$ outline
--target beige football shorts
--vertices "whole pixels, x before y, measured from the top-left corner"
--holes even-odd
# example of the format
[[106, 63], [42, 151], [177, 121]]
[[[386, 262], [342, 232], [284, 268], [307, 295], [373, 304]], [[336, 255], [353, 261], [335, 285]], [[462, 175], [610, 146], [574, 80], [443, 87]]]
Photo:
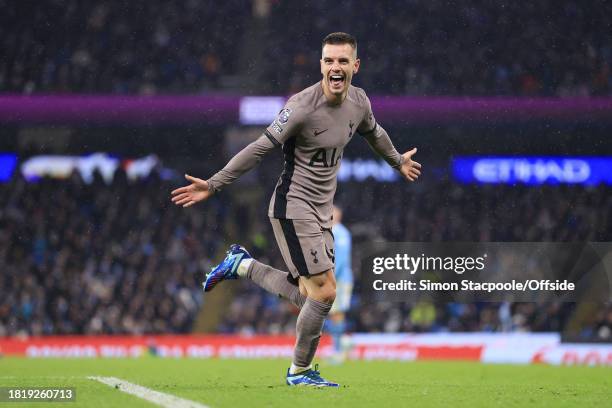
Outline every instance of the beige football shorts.
[[300, 276], [316, 275], [334, 268], [334, 239], [331, 229], [323, 228], [316, 220], [298, 220], [270, 218], [276, 240], [278, 244], [280, 251], [292, 277], [295, 281]]

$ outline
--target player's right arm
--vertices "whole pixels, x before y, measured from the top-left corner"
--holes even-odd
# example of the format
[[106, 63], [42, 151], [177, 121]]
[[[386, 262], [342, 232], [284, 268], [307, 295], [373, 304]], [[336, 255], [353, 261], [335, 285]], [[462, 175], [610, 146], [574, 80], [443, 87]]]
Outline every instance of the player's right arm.
[[268, 139], [267, 134], [263, 134], [256, 140], [248, 145], [229, 161], [225, 167], [207, 180], [196, 178], [186, 174], [185, 177], [191, 184], [172, 191], [172, 202], [183, 207], [188, 207], [199, 202], [207, 199], [224, 186], [230, 184], [243, 174], [251, 169], [260, 162], [263, 156], [275, 147], [275, 143]]
[[188, 207], [200, 201], [202, 201], [210, 197], [213, 193], [210, 191], [208, 182], [204, 180], [185, 174], [185, 178], [192, 183], [187, 186], [181, 187], [172, 191], [172, 201], [177, 205], [181, 205], [184, 207]]
[[277, 145], [275, 139], [274, 141], [267, 130], [257, 139], [248, 145], [231, 159], [224, 168], [207, 180], [209, 186], [209, 190], [214, 193], [221, 190], [223, 187], [232, 183], [243, 174], [255, 167], [262, 159], [265, 154], [274, 149]]
[[207, 180], [196, 178], [189, 175], [184, 175], [191, 184], [172, 191], [172, 200], [175, 204], [187, 207], [207, 199], [216, 192], [233, 182], [243, 174], [250, 170], [258, 164], [266, 153], [281, 145], [291, 136], [299, 130], [302, 120], [300, 110], [296, 110], [293, 101], [290, 99], [284, 109], [280, 111], [278, 116], [259, 138], [248, 145], [229, 161], [225, 167]]

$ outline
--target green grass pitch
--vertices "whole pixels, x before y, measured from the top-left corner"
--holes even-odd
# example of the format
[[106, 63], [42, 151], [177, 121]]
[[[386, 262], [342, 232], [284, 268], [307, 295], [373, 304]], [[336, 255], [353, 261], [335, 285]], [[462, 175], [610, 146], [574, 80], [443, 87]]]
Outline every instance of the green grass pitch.
[[322, 376], [341, 383], [340, 389], [310, 389], [284, 386], [284, 376], [288, 363], [283, 360], [160, 359], [149, 357], [136, 359], [34, 359], [6, 358], [0, 359], [0, 387], [76, 387], [77, 402], [51, 403], [0, 403], [0, 408], [33, 406], [48, 407], [154, 407], [150, 403], [85, 377], [89, 376], [114, 376], [159, 391], [202, 403], [212, 407], [378, 407], [584, 407], [599, 407], [610, 406], [612, 399], [612, 369], [604, 367], [569, 367], [490, 365], [462, 362], [349, 362], [339, 366], [321, 365]]

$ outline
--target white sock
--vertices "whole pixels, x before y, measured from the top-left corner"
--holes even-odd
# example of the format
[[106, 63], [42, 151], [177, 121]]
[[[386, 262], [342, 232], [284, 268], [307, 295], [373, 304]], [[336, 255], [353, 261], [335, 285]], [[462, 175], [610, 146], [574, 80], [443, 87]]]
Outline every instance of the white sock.
[[241, 277], [245, 277], [247, 276], [247, 272], [253, 260], [252, 257], [251, 259], [247, 259], [241, 260], [238, 266], [237, 270], [237, 274]]
[[312, 365], [310, 365], [307, 367], [299, 367], [292, 363], [290, 367], [289, 372], [291, 374], [298, 374], [300, 373], [311, 369]]

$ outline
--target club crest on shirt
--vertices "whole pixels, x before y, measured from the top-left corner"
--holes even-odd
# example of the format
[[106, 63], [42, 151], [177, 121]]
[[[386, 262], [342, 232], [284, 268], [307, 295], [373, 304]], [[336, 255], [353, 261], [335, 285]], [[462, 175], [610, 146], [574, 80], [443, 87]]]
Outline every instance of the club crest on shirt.
[[280, 111], [278, 116], [278, 120], [280, 124], [284, 124], [288, 121], [291, 114], [292, 110], [288, 108], [285, 108]]

